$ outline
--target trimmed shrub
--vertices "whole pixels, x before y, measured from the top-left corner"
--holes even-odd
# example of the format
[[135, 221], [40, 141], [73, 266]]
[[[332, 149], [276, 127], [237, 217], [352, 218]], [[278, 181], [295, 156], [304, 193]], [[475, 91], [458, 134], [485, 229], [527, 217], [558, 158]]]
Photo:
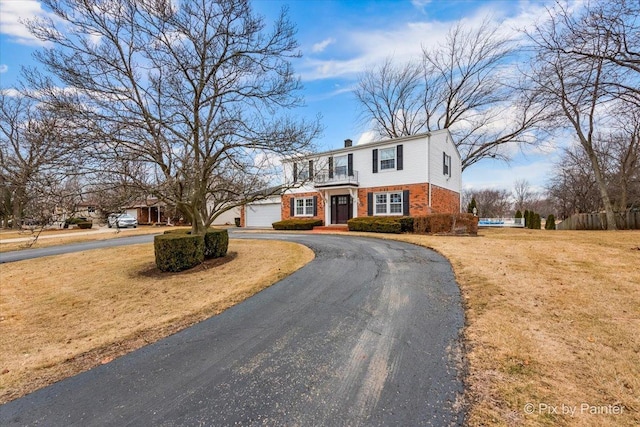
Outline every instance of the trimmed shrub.
[[272, 223], [272, 227], [277, 230], [312, 230], [316, 226], [323, 226], [323, 221], [319, 219], [289, 219], [287, 220], [280, 221]]
[[195, 235], [179, 232], [172, 232], [155, 236], [154, 241], [155, 260], [157, 266], [161, 271], [170, 272], [179, 272], [196, 266], [204, 261], [204, 240], [202, 235]]
[[83, 217], [71, 217], [65, 220], [63, 228], [69, 228], [70, 225], [77, 225], [80, 223], [84, 222], [88, 222], [87, 218]]
[[204, 255], [205, 259], [224, 257], [227, 253], [229, 240], [227, 229], [207, 229], [204, 236]]
[[533, 218], [533, 224], [532, 228], [538, 230], [542, 229], [541, 228], [541, 218], [539, 214], [538, 213], [534, 213]]
[[526, 209], [523, 216], [524, 220], [524, 226], [528, 228], [530, 225], [530, 220], [529, 211], [527, 210]]
[[400, 234], [402, 231], [402, 224], [401, 217], [360, 217], [351, 219], [347, 222], [349, 231], [375, 232], [380, 233], [391, 233]]
[[165, 229], [164, 234], [175, 234], [190, 235], [191, 233], [191, 229], [185, 229], [178, 229], [166, 230]]
[[554, 230], [556, 229], [555, 218], [553, 214], [551, 214], [547, 216], [545, 224], [545, 229], [548, 230]]
[[[226, 229], [215, 229], [211, 228], [207, 229], [203, 237], [204, 241], [204, 253], [205, 259], [209, 259], [223, 257], [225, 256], [228, 250], [229, 237]], [[173, 230], [166, 230], [163, 234], [186, 235], [191, 235], [191, 229], [175, 229]]]
[[396, 219], [401, 223], [401, 232], [413, 233], [414, 227], [414, 217], [405, 216], [404, 217], [400, 217]]
[[80, 221], [82, 222], [77, 222], [76, 225], [81, 229], [91, 229], [93, 225], [94, 224], [90, 221]]

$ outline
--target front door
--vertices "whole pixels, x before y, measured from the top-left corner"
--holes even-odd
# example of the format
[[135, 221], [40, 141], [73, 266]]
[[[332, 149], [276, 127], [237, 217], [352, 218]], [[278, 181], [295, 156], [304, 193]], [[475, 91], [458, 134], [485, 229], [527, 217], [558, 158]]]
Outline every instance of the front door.
[[331, 196], [331, 224], [346, 224], [348, 220], [352, 218], [352, 208], [351, 197], [348, 195], [339, 195], [335, 196]]

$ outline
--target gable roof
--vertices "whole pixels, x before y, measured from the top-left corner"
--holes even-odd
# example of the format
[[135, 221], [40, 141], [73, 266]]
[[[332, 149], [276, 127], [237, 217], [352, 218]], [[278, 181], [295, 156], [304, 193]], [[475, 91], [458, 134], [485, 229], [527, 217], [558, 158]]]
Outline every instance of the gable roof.
[[[413, 135], [370, 142], [349, 147], [342, 147], [337, 149], [300, 156], [294, 156], [281, 160], [284, 162], [289, 162], [302, 161], [307, 159], [311, 159], [319, 157], [340, 155], [354, 152], [355, 151], [377, 147], [390, 144], [396, 144], [442, 134], [448, 134], [451, 138], [451, 135], [448, 129], [439, 130]], [[460, 154], [455, 144], [453, 144], [457, 155], [460, 159]]]

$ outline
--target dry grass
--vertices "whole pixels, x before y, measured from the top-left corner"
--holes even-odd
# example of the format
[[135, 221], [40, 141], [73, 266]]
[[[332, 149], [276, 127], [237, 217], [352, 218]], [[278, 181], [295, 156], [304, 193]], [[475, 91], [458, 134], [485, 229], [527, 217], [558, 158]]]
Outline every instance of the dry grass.
[[[482, 230], [478, 238], [400, 235], [364, 235], [404, 240], [437, 250], [451, 261], [465, 301], [468, 372], [469, 425], [540, 426], [640, 426], [640, 231], [590, 232], [511, 230]], [[167, 282], [158, 281], [152, 269], [151, 250], [145, 255], [144, 246], [114, 249], [88, 263], [86, 255], [71, 254], [61, 262], [40, 265], [41, 260], [12, 264], [21, 269], [9, 278], [9, 265], [3, 266], [0, 291], [2, 356], [0, 369], [5, 369], [5, 349], [12, 349], [17, 367], [0, 376], [4, 398], [15, 396], [16, 384], [26, 379], [32, 390], [53, 380], [52, 371], [60, 378], [119, 354], [223, 309], [217, 300], [200, 305], [203, 294], [217, 298], [218, 284], [207, 279], [240, 260], [238, 267], [244, 273], [249, 253], [239, 247], [245, 242], [232, 240], [231, 251], [238, 253], [234, 260], [219, 267], [172, 276]], [[136, 259], [136, 267], [123, 272], [107, 287], [83, 278], [89, 269], [99, 273], [112, 268], [121, 251], [125, 251], [127, 259]], [[37, 346], [31, 342], [49, 334], [48, 329], [55, 324], [78, 324], [81, 332], [72, 337], [65, 327]], [[254, 265], [271, 265], [273, 253], [285, 255], [282, 249], [271, 250], [277, 242], [268, 242], [270, 250]], [[127, 330], [122, 321], [127, 318], [151, 323]], [[36, 276], [51, 283], [46, 290], [33, 285]], [[192, 303], [194, 315], [172, 310]], [[623, 414], [589, 414], [594, 409], [619, 411]], [[112, 310], [122, 310], [124, 317], [115, 324]], [[133, 283], [130, 306], [122, 296]], [[243, 298], [243, 291], [237, 290], [238, 294], [227, 295], [232, 302]], [[95, 334], [83, 329], [87, 320], [94, 324]], [[164, 310], [151, 301], [168, 301]], [[44, 363], [53, 354], [59, 364]], [[26, 363], [38, 368], [29, 374]], [[106, 338], [121, 330], [121, 337]], [[49, 306], [51, 312], [32, 307]], [[574, 409], [574, 414], [561, 414]]]
[[[468, 347], [468, 395], [470, 403], [468, 425], [546, 426], [639, 426], [640, 419], [640, 231], [613, 232], [506, 230], [481, 230], [478, 238], [401, 235], [387, 237], [407, 241], [435, 249], [451, 261], [466, 304], [466, 340]], [[576, 410], [573, 416], [562, 411]], [[595, 410], [610, 413], [591, 414]]]
[[[77, 229], [58, 229], [44, 230], [40, 235], [35, 243], [30, 244], [33, 239], [35, 234], [27, 230], [19, 231], [4, 230], [0, 232], [0, 252], [4, 252], [35, 248], [40, 248], [64, 244], [76, 243], [88, 241], [104, 240], [135, 235], [163, 233], [166, 229], [176, 229], [176, 227], [154, 226], [141, 226], [135, 229], [128, 229], [118, 230], [114, 229], [102, 230], [96, 228], [87, 230]], [[11, 239], [24, 239], [26, 237], [29, 241], [12, 242]]]
[[256, 293], [309, 262], [314, 256], [310, 249], [294, 243], [271, 241], [231, 240], [228, 256], [181, 273], [161, 273], [155, 268], [152, 244], [147, 244], [91, 251], [38, 259], [2, 265], [0, 286], [0, 404], [63, 378], [114, 358], [218, 313]]

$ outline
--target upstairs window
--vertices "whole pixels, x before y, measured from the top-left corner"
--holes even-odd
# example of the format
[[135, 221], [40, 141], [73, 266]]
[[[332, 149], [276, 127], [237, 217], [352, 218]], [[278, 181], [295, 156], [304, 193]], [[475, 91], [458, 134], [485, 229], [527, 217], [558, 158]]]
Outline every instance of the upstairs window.
[[398, 146], [380, 149], [372, 149], [372, 159], [373, 163], [372, 172], [377, 173], [380, 171], [403, 170], [403, 145], [399, 144]]
[[338, 156], [334, 157], [333, 161], [334, 169], [334, 174], [338, 176], [343, 175], [347, 175], [348, 157], [345, 155], [341, 156]]
[[297, 164], [297, 179], [301, 181], [307, 180], [309, 177], [309, 172], [308, 163], [306, 162], [302, 162]]
[[447, 155], [444, 151], [443, 154], [443, 174], [449, 177], [451, 177], [452, 172], [451, 169], [451, 156]]
[[387, 170], [396, 168], [396, 150], [395, 146], [390, 148], [380, 149], [380, 170]]

